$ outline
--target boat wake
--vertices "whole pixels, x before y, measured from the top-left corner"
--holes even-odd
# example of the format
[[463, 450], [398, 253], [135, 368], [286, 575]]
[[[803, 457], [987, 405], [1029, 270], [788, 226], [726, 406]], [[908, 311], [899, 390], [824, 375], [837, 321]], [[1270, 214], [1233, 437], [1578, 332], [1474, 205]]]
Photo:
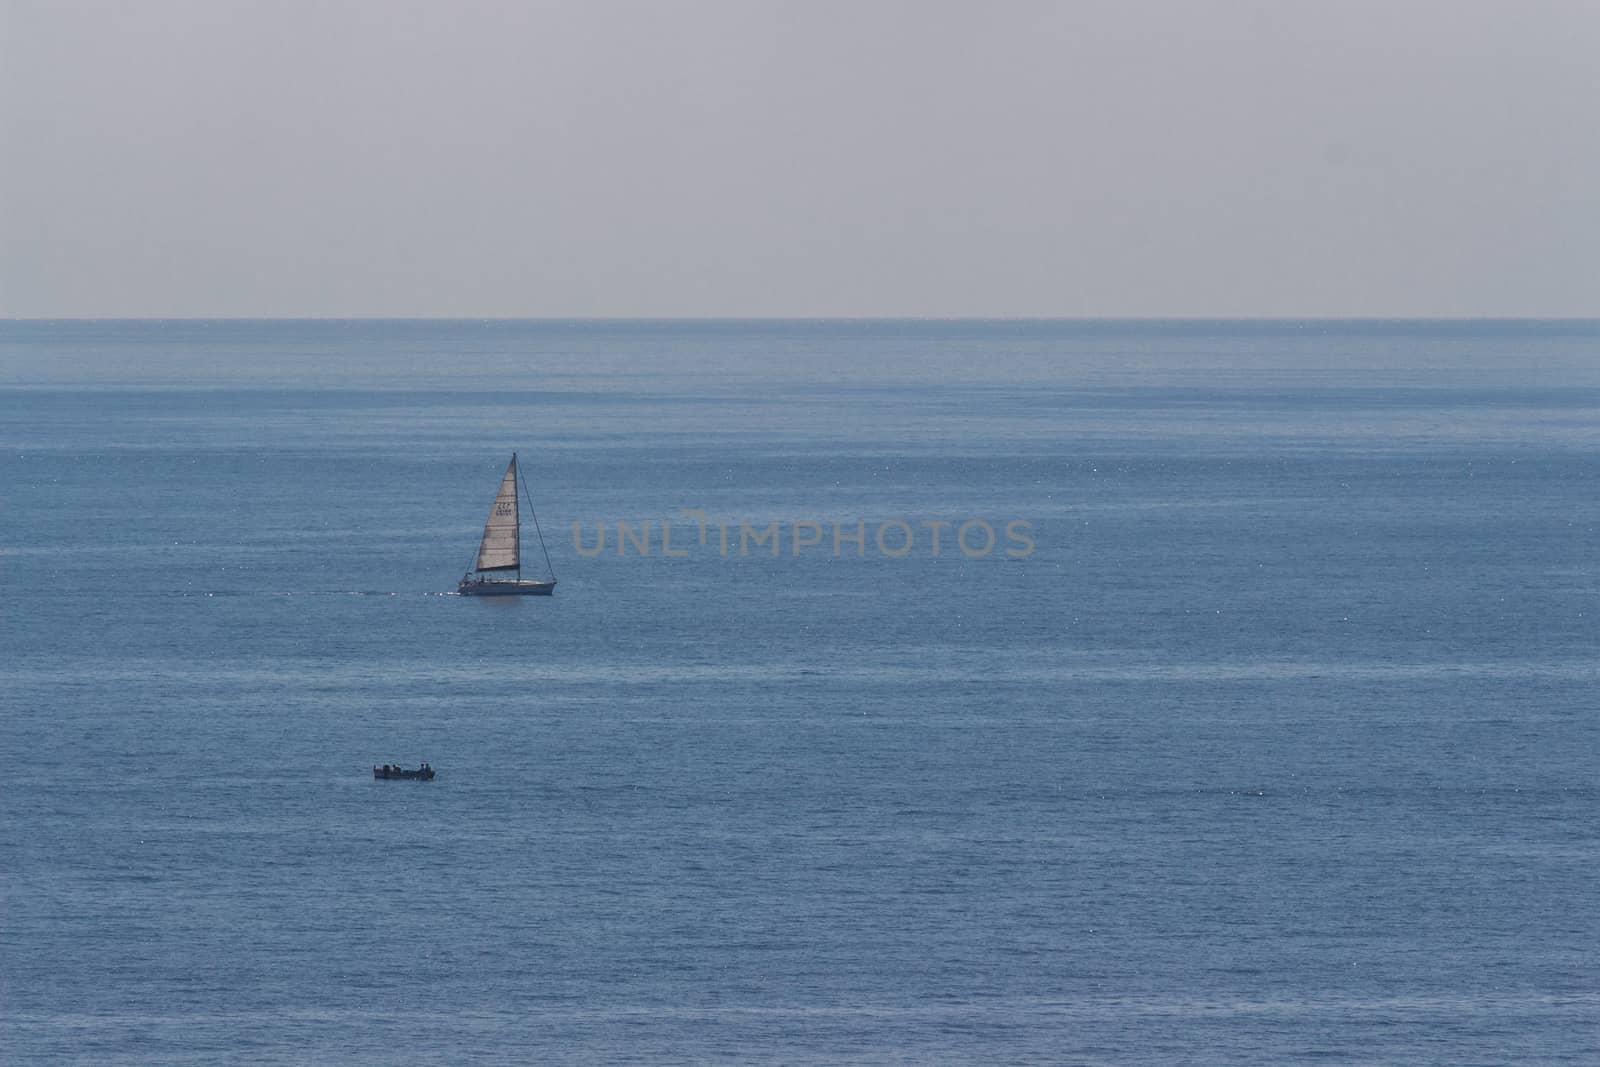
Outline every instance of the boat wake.
[[278, 598], [354, 597], [444, 596], [457, 594], [431, 591], [357, 590], [298, 590], [284, 591], [262, 590], [211, 590], [207, 591], [179, 591], [161, 594], [181, 598], [242, 598], [255, 597]]

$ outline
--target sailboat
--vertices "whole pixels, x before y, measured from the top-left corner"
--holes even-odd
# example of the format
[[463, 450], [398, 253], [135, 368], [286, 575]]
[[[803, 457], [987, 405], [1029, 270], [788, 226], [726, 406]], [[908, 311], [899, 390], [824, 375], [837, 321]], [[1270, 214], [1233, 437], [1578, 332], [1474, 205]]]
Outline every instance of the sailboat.
[[514, 451], [493, 502], [474, 563], [457, 585], [459, 595], [551, 595], [556, 584], [548, 554], [530, 499], [530, 510], [550, 577], [542, 580], [522, 578], [520, 562], [521, 550], [518, 496], [519, 474], [517, 456]]

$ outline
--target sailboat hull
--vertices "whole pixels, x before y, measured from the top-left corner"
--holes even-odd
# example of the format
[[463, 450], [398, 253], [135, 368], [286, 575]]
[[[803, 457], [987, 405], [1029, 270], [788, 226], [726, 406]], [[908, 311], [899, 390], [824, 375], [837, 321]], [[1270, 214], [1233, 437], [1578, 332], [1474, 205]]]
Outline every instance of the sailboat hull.
[[458, 594], [466, 596], [497, 596], [520, 595], [551, 596], [556, 584], [556, 580], [527, 580], [463, 579], [458, 585]]

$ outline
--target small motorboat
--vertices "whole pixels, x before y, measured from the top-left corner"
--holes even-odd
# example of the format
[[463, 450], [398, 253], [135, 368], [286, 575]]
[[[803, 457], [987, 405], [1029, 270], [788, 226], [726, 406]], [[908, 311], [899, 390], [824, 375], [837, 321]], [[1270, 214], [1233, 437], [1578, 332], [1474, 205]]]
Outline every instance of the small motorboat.
[[428, 763], [424, 762], [416, 769], [406, 769], [398, 765], [390, 764], [373, 767], [373, 775], [375, 779], [387, 780], [391, 779], [431, 781], [435, 776], [435, 771]]

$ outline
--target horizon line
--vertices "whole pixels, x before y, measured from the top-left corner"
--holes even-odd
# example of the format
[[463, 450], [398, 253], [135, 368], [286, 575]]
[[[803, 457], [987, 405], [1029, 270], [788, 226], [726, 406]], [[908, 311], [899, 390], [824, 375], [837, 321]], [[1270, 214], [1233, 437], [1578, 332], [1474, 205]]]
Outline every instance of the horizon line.
[[1560, 315], [1328, 315], [980, 315], [666, 315], [662, 316], [450, 315], [106, 315], [0, 316], [3, 323], [111, 322], [515, 322], [588, 323], [837, 322], [1024, 323], [1059, 322], [1104, 323], [1250, 322], [1257, 323], [1550, 322], [1600, 322], [1600, 312], [1590, 314]]

